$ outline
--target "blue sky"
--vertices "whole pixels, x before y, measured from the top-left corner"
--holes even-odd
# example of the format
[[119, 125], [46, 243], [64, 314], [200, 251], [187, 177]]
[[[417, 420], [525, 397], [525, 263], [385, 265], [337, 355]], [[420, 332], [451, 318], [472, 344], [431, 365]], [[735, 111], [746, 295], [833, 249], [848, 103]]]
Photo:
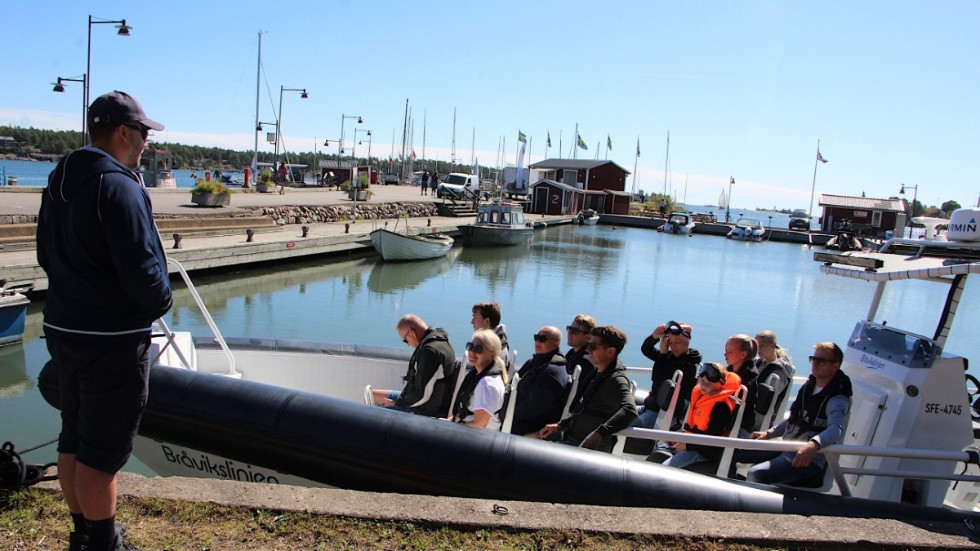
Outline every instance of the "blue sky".
[[613, 139], [609, 158], [632, 172], [639, 136], [638, 188], [663, 191], [666, 137], [670, 131], [669, 188], [688, 203], [713, 203], [734, 175], [733, 207], [808, 207], [818, 139], [827, 162], [817, 169], [816, 193], [894, 197], [902, 184], [917, 185], [919, 201], [932, 205], [952, 198], [965, 206], [977, 203], [980, 66], [980, 3], [968, 1], [912, 2], [812, 2], [768, 1], [694, 2], [630, 1], [600, 3], [573, 1], [426, 2], [404, 3], [373, 1], [193, 2], [174, 0], [163, 3], [99, 1], [69, 3], [38, 0], [4, 5], [4, 85], [0, 87], [0, 124], [80, 130], [82, 85], [70, 82], [64, 95], [51, 92], [51, 81], [85, 73], [87, 18], [124, 19], [134, 27], [130, 38], [117, 37], [111, 25], [92, 26], [92, 97], [116, 88], [137, 96], [150, 116], [168, 126], [158, 139], [251, 150], [254, 142], [257, 33], [264, 30], [261, 121], [274, 121], [280, 86], [308, 89], [309, 100], [287, 91], [283, 99], [283, 133], [287, 150], [308, 151], [340, 136], [341, 114], [360, 115], [373, 134], [372, 154], [388, 157], [394, 130], [399, 144], [406, 97], [410, 99], [415, 125], [415, 151], [421, 155], [424, 116], [427, 156], [449, 160], [455, 107], [457, 157], [470, 160], [474, 128], [476, 156], [482, 165], [495, 165], [500, 138], [506, 137], [506, 162], [515, 162], [517, 129], [531, 137], [531, 161], [541, 160], [548, 131], [554, 144], [547, 156], [556, 156], [560, 135], [567, 156], [576, 123], [590, 149], [578, 158], [594, 158], [596, 144]]

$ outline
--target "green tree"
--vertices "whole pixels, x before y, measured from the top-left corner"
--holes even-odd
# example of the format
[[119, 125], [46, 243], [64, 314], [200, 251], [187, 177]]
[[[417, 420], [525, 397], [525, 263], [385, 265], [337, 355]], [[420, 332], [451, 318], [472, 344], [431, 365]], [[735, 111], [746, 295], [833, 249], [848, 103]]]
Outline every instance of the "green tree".
[[953, 200], [949, 200], [941, 204], [940, 210], [948, 216], [950, 216], [952, 213], [954, 211], [961, 208], [961, 206], [957, 201]]

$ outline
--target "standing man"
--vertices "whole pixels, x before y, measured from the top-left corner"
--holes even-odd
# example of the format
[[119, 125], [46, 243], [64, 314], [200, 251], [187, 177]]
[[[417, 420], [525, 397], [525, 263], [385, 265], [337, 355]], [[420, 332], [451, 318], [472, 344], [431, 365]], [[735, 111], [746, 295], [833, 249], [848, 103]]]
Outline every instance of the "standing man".
[[752, 467], [747, 474], [748, 481], [767, 483], [790, 483], [822, 473], [826, 466], [826, 458], [817, 452], [820, 448], [839, 443], [842, 439], [848, 421], [852, 392], [851, 379], [840, 369], [843, 358], [843, 351], [834, 342], [822, 342], [814, 345], [814, 354], [809, 357], [812, 373], [799, 392], [791, 407], [788, 419], [766, 431], [753, 432], [750, 438], [764, 440], [781, 436], [784, 440], [803, 441], [807, 442], [799, 451], [774, 454], [771, 459]]
[[671, 321], [656, 327], [641, 345], [641, 352], [648, 358], [654, 361], [651, 375], [652, 381], [651, 389], [644, 401], [643, 410], [631, 426], [653, 429], [661, 409], [656, 401], [662, 384], [672, 378], [676, 370], [680, 370], [683, 375], [678, 401], [675, 407], [674, 418], [671, 422], [672, 430], [683, 422], [691, 394], [698, 382], [697, 373], [702, 357], [699, 351], [690, 347], [693, 328], [687, 323]]
[[539, 430], [549, 424], [560, 421], [564, 408], [569, 377], [566, 368], [566, 360], [559, 350], [561, 342], [561, 331], [555, 327], [547, 326], [541, 328], [534, 336], [534, 354], [522, 366], [518, 372], [520, 376], [511, 433], [536, 437]]
[[560, 430], [558, 442], [611, 453], [615, 440], [613, 434], [627, 427], [637, 415], [631, 384], [627, 376], [625, 367], [618, 357], [627, 342], [627, 336], [614, 326], [601, 326], [593, 329], [587, 346], [591, 360], [597, 371], [582, 397], [572, 405], [572, 415], [558, 423], [547, 425], [539, 431], [539, 438], [547, 439]]
[[455, 354], [444, 329], [429, 327], [418, 315], [408, 314], [401, 318], [396, 326], [396, 332], [405, 344], [415, 349], [409, 361], [408, 370], [404, 378], [406, 385], [402, 391], [386, 390], [373, 390], [373, 399], [376, 404], [426, 416], [444, 418], [449, 415], [450, 403], [455, 386], [457, 371]]
[[151, 323], [170, 310], [172, 299], [165, 253], [152, 217], [151, 201], [137, 169], [150, 129], [163, 130], [164, 126], [148, 118], [135, 98], [117, 90], [99, 97], [89, 107], [88, 121], [91, 144], [65, 156], [49, 176], [38, 217], [37, 238], [37, 259], [50, 280], [44, 308], [44, 329], [47, 346], [59, 374], [62, 424], [58, 447], [59, 480], [75, 527], [69, 538], [69, 550], [129, 550], [115, 525], [116, 474], [129, 459], [147, 398]]

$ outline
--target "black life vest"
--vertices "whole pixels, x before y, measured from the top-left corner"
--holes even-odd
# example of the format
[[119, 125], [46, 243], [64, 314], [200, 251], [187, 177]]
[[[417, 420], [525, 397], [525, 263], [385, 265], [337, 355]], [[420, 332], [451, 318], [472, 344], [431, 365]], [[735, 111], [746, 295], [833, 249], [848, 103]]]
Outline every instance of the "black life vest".
[[458, 392], [456, 401], [452, 409], [454, 422], [463, 423], [465, 419], [474, 413], [468, 407], [473, 394], [481, 379], [485, 377], [501, 377], [502, 370], [498, 362], [494, 361], [489, 369], [479, 372], [475, 368], [467, 372]]
[[839, 369], [832, 380], [817, 394], [812, 393], [816, 386], [816, 379], [812, 374], [800, 390], [790, 410], [789, 423], [796, 428], [795, 433], [798, 440], [801, 435], [810, 433], [817, 434], [827, 428], [828, 424], [826, 405], [830, 398], [841, 395], [851, 397], [853, 393], [850, 379]]

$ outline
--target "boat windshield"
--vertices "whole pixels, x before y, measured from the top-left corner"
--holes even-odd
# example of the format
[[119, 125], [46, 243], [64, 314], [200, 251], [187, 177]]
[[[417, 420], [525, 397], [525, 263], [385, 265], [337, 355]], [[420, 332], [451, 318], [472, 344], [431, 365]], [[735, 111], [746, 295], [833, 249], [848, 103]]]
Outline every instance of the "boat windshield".
[[941, 353], [941, 347], [931, 339], [872, 322], [862, 321], [857, 324], [849, 340], [849, 346], [857, 350], [868, 353], [861, 356], [861, 363], [871, 369], [881, 369], [885, 366], [875, 362], [878, 357], [905, 366], [913, 368], [929, 368]]
[[523, 225], [524, 223], [523, 212], [521, 211], [513, 211], [512, 216], [513, 214], [513, 222], [514, 224]]

